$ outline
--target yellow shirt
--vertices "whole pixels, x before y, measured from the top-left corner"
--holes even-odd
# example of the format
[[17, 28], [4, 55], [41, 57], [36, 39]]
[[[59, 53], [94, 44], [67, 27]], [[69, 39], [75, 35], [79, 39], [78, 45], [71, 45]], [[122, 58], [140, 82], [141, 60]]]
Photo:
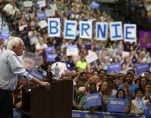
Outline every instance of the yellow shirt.
[[77, 60], [76, 66], [78, 70], [83, 70], [83, 71], [87, 69], [88, 65], [88, 63], [84, 61], [79, 60], [78, 62]]

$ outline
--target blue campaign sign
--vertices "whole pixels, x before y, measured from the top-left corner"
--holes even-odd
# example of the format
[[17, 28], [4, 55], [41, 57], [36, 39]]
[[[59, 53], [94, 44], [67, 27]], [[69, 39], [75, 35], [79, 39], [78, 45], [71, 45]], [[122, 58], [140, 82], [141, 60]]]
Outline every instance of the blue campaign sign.
[[53, 54], [53, 52], [55, 48], [55, 46], [50, 46], [46, 48], [46, 54]]
[[92, 94], [88, 94], [86, 97], [86, 98], [85, 108], [90, 108], [90, 107], [102, 105], [101, 96], [100, 97], [99, 93], [94, 93]]
[[57, 54], [48, 54], [46, 55], [47, 61], [48, 62], [55, 62], [56, 60], [55, 59], [57, 56]]
[[44, 75], [36, 70], [31, 70], [33, 69], [29, 70], [29, 73], [33, 76], [40, 80], [44, 79]]
[[10, 36], [10, 34], [5, 32], [1, 32], [0, 37], [4, 40], [8, 40]]
[[107, 111], [110, 112], [118, 112], [125, 113], [126, 109], [126, 105], [128, 100], [126, 99], [121, 99], [113, 98], [109, 98], [108, 101]]
[[121, 63], [115, 63], [117, 64], [112, 64], [108, 65], [107, 70], [108, 73], [120, 72], [122, 69], [122, 67]]
[[37, 18], [40, 20], [45, 20], [46, 16], [44, 13], [37, 13]]
[[144, 110], [144, 114], [147, 118], [151, 118], [151, 107], [148, 108]]
[[[60, 18], [48, 18], [48, 35], [51, 37], [61, 37], [61, 34], [63, 34], [64, 38], [69, 39], [75, 39], [78, 37], [86, 39], [92, 39], [93, 31], [94, 30], [95, 30], [95, 39], [97, 40], [101, 40], [106, 41], [108, 38], [108, 29], [110, 32], [110, 37], [111, 41], [123, 40], [127, 42], [136, 42], [136, 33], [137, 35], [136, 28], [137, 30], [136, 24], [125, 24], [123, 25], [121, 21], [117, 22], [96, 22], [95, 29], [93, 27], [92, 22], [93, 24], [94, 19], [84, 19], [83, 21], [79, 21], [79, 24], [77, 24], [77, 21], [73, 20], [65, 20], [63, 26], [60, 25], [62, 25], [61, 20]], [[63, 27], [63, 31], [61, 31], [62, 28], [60, 27]], [[41, 18], [44, 18], [40, 16], [39, 18], [43, 19]], [[76, 26], [78, 25], [79, 27]], [[124, 29], [123, 27], [124, 25]]]
[[136, 64], [135, 70], [136, 72], [136, 74], [140, 75], [142, 73], [148, 71], [150, 71], [150, 65], [147, 63], [143, 64]]

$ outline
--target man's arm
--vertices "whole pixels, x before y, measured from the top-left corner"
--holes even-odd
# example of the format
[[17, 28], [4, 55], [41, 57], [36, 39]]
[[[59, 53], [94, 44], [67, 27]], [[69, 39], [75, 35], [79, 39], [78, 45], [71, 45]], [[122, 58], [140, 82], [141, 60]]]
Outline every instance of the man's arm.
[[38, 84], [38, 85], [46, 87], [48, 90], [50, 88], [50, 84], [47, 82], [45, 82], [41, 81], [29, 74], [28, 70], [27, 72], [26, 70], [23, 66], [19, 61], [17, 56], [15, 55], [9, 55], [8, 61], [10, 65], [10, 69], [12, 70], [13, 74], [25, 76], [26, 78]]
[[30, 80], [38, 84], [39, 85], [45, 87], [48, 91], [50, 88], [50, 83], [38, 80], [38, 79], [34, 77]]

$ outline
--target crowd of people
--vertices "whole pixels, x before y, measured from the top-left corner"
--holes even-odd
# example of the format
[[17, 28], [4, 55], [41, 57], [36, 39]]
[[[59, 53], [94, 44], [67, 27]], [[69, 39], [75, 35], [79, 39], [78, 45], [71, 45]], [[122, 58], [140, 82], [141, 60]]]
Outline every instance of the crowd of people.
[[[150, 69], [151, 63], [151, 46], [145, 47], [148, 43], [142, 46], [141, 45], [138, 39], [136, 43], [129, 43], [122, 40], [116, 41], [112, 41], [109, 39], [106, 41], [101, 41], [95, 40], [95, 37], [90, 40], [88, 39], [82, 39], [77, 35], [76, 40], [65, 39], [63, 36], [59, 37], [48, 37], [48, 29], [47, 25], [43, 27], [39, 24], [42, 20], [47, 22], [48, 18], [60, 18], [62, 23], [65, 19], [72, 20], [88, 20], [106, 22], [110, 22], [114, 21], [111, 16], [104, 11], [97, 9], [92, 9], [89, 5], [90, 0], [47, 0], [46, 3], [41, 2], [38, 5], [39, 0], [32, 0], [32, 4], [28, 4], [22, 0], [0, 0], [0, 7], [3, 12], [2, 13], [10, 24], [10, 28], [12, 32], [11, 35], [21, 37], [25, 45], [25, 49], [27, 52], [31, 52], [43, 57], [43, 63], [37, 68], [42, 71], [46, 78], [61, 79], [70, 79], [73, 81], [74, 89], [73, 105], [73, 109], [80, 110], [88, 110], [106, 112], [108, 105], [108, 98], [126, 99], [128, 100], [127, 107], [124, 113], [129, 113], [137, 115], [144, 115], [144, 110], [151, 107], [151, 74], [150, 70], [148, 70], [138, 74], [136, 71], [137, 64], [148, 64]], [[102, 101], [102, 105], [90, 108], [85, 108], [86, 97], [85, 96], [94, 93], [98, 93], [101, 97]], [[48, 61], [46, 51], [48, 47], [54, 47], [52, 53], [58, 55], [55, 57], [55, 61], [51, 62]], [[70, 46], [76, 46], [78, 49], [78, 55], [70, 56], [66, 55], [67, 47]], [[109, 65], [121, 63], [121, 70], [117, 72], [110, 73], [108, 70]], [[95, 53], [97, 55], [97, 59], [91, 63], [87, 63], [86, 56], [91, 53]], [[2, 38], [0, 41], [0, 47], [1, 51], [5, 50], [6, 43]], [[51, 15], [46, 13], [47, 10], [51, 10]], [[138, 104], [138, 98], [141, 102], [141, 104]], [[147, 36], [149, 42], [151, 37]], [[40, 14], [45, 16], [39, 17]]]

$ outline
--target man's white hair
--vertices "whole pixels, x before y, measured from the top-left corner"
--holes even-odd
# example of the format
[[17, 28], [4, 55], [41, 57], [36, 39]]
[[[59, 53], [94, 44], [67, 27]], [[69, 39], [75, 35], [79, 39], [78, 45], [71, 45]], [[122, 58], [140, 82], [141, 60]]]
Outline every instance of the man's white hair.
[[17, 37], [11, 37], [7, 44], [7, 49], [11, 49], [11, 50], [18, 46], [21, 42], [23, 42], [21, 38]]

